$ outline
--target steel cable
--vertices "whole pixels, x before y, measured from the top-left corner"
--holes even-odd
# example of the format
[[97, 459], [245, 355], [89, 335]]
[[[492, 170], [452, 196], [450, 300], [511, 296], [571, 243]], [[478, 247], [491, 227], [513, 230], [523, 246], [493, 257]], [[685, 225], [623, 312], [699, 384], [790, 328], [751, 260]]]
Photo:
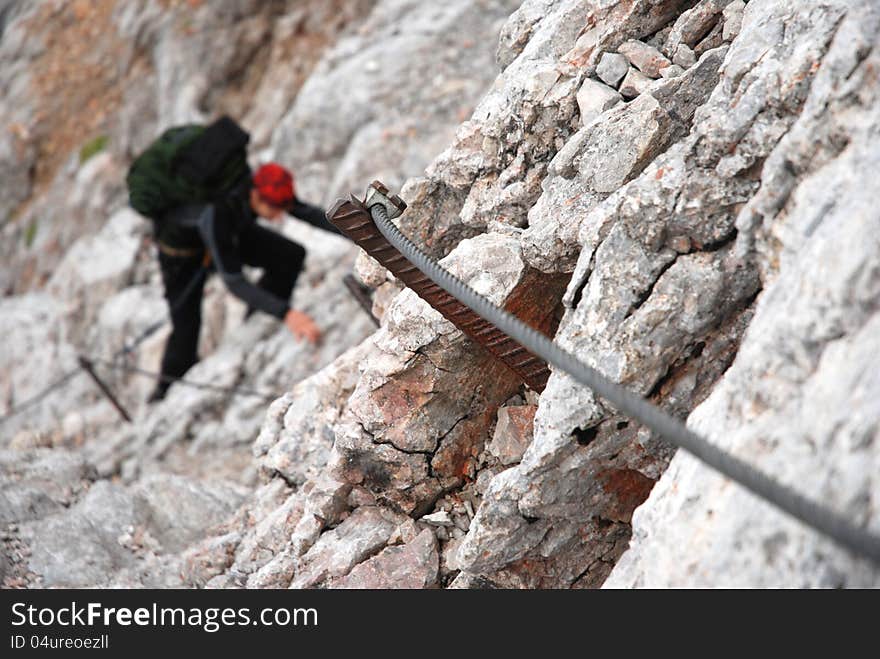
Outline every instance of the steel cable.
[[95, 358], [89, 358], [93, 363], [102, 365], [109, 368], [156, 378], [161, 381], [182, 384], [193, 388], [228, 393], [234, 395], [242, 395], [262, 398], [266, 400], [273, 400], [281, 396], [278, 394], [263, 392], [240, 386], [225, 386], [188, 380], [182, 377], [167, 376], [160, 373], [127, 364], [119, 364], [109, 359]]
[[[279, 398], [281, 394], [264, 392], [244, 387], [236, 386], [229, 387], [202, 382], [193, 381], [180, 377], [167, 376], [160, 373], [127, 364], [120, 364], [108, 359], [89, 357], [83, 357], [89, 362], [109, 368], [155, 378], [162, 381], [176, 383], [193, 388], [243, 396], [256, 397], [269, 401]], [[0, 426], [20, 413], [42, 401], [55, 390], [60, 388], [76, 376], [86, 372], [79, 366], [77, 369], [70, 371], [38, 393], [12, 409], [0, 418]]]
[[0, 417], [0, 425], [29, 408], [45, 399], [50, 394], [64, 385], [76, 376], [83, 372], [79, 366], [75, 369], [69, 371], [35, 395], [21, 403], [11, 408], [4, 416]]
[[851, 550], [880, 564], [880, 537], [856, 525], [845, 517], [811, 500], [690, 430], [685, 425], [645, 399], [631, 392], [582, 362], [542, 334], [491, 302], [443, 268], [407, 238], [389, 218], [386, 209], [379, 203], [369, 208], [372, 217], [382, 235], [414, 265], [435, 283], [532, 352], [588, 387], [615, 407], [657, 433], [669, 442], [687, 451], [728, 478]]

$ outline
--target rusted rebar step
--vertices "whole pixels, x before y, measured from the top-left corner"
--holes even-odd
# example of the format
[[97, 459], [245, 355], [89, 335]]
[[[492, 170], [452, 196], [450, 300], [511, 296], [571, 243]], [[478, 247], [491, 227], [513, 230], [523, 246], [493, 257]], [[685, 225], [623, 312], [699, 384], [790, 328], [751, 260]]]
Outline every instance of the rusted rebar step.
[[327, 213], [328, 220], [333, 224], [453, 324], [510, 369], [528, 386], [540, 394], [545, 388], [550, 372], [546, 363], [499, 329], [481, 317], [429, 279], [411, 263], [381, 234], [365, 204], [353, 197], [347, 200], [338, 200]]

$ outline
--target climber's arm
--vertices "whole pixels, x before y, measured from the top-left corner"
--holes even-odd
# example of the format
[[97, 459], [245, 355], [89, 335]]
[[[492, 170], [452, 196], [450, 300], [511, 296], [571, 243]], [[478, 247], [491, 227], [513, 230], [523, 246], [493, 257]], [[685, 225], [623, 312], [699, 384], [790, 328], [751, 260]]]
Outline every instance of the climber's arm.
[[289, 211], [290, 214], [320, 229], [342, 236], [345, 235], [327, 220], [325, 211], [319, 207], [304, 202], [294, 197], [294, 201]]
[[198, 228], [201, 236], [212, 257], [218, 273], [230, 291], [252, 308], [257, 309], [283, 320], [290, 310], [288, 302], [248, 281], [243, 275], [241, 262], [234, 235], [228, 228], [232, 222], [218, 221], [218, 206], [208, 205], [199, 217]]

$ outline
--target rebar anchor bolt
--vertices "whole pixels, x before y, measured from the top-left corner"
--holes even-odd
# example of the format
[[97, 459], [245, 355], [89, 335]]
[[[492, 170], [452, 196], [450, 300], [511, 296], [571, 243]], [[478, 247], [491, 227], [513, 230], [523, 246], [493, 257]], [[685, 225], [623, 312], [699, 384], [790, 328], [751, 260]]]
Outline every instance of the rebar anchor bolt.
[[392, 195], [387, 187], [378, 180], [374, 180], [367, 189], [364, 205], [368, 210], [372, 210], [373, 206], [379, 205], [384, 208], [389, 219], [394, 219], [400, 216], [407, 209], [407, 204], [396, 194]]

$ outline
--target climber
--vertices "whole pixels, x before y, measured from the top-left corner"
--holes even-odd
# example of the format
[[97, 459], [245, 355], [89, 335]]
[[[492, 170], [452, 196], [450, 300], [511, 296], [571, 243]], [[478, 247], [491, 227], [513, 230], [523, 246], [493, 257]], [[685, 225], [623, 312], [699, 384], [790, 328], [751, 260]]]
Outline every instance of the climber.
[[[285, 211], [325, 231], [340, 234], [326, 219], [324, 211], [299, 199], [295, 193], [292, 173], [277, 163], [264, 164], [252, 174], [245, 161], [243, 147], [248, 139], [240, 137], [238, 125], [225, 117], [202, 131], [187, 149], [184, 160], [190, 164], [209, 163], [229, 157], [230, 135], [242, 142], [233, 150], [240, 163], [220, 167], [234, 183], [225, 185], [222, 195], [197, 195], [193, 203], [180, 203], [183, 198], [167, 180], [160, 191], [161, 168], [143, 156], [133, 165], [128, 178], [131, 205], [144, 214], [155, 219], [155, 234], [163, 283], [173, 326], [162, 360], [160, 380], [148, 400], [154, 402], [162, 399], [172, 383], [196, 363], [203, 289], [207, 273], [216, 271], [232, 293], [248, 304], [248, 315], [260, 310], [280, 319], [297, 338], [317, 344], [321, 333], [310, 316], [289, 306], [289, 299], [307, 254], [304, 247], [259, 224], [258, 215], [271, 222], [281, 222]], [[263, 268], [263, 274], [256, 284], [249, 282], [242, 273], [243, 264]], [[157, 214], [159, 192], [176, 201], [172, 208]], [[176, 164], [174, 176], [190, 176], [188, 183], [198, 179], [198, 173]], [[169, 129], [158, 142], [173, 143], [175, 129]], [[218, 181], [216, 173], [201, 180]], [[227, 145], [212, 143], [225, 140]]]

